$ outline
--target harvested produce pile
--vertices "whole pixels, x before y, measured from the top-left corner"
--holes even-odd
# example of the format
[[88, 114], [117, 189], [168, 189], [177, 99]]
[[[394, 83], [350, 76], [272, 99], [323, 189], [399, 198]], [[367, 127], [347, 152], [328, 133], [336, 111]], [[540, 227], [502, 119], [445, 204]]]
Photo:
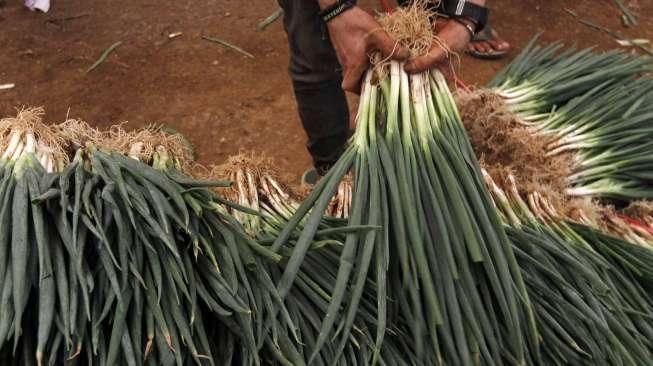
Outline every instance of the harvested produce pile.
[[489, 84], [493, 91], [502, 97], [509, 108], [540, 137], [550, 140], [546, 154], [553, 156], [567, 151], [574, 152], [574, 173], [568, 177], [569, 188], [566, 193], [573, 196], [605, 197], [626, 200], [653, 198], [653, 128], [651, 113], [653, 109], [653, 79], [640, 75], [653, 71], [653, 58], [637, 56], [617, 51], [599, 54], [589, 49], [578, 51], [571, 49], [560, 52], [562, 44], [555, 44], [545, 47], [537, 46], [534, 40], [518, 57]]
[[[602, 217], [587, 201], [572, 207], [569, 194], [624, 200], [650, 197], [650, 80], [639, 74], [651, 69], [650, 59], [621, 54], [566, 51], [556, 55], [557, 46], [542, 48], [531, 45], [496, 80], [494, 93], [480, 92], [481, 108], [500, 108], [498, 115], [505, 122], [489, 141], [472, 146], [453, 98], [441, 73], [434, 71], [408, 76], [400, 63], [381, 61], [367, 73], [363, 85], [355, 133], [341, 159], [303, 200], [297, 199], [265, 161], [239, 156], [217, 168], [199, 169], [192, 163], [192, 150], [180, 135], [160, 127], [128, 132], [119, 126], [101, 132], [78, 120], [47, 126], [41, 122], [41, 110], [21, 110], [17, 117], [0, 121], [0, 364], [199, 365], [644, 365], [653, 359], [653, 250], [650, 245], [653, 206], [647, 201], [634, 202], [626, 210]], [[435, 41], [425, 12], [419, 5], [383, 18], [381, 23], [418, 56]], [[473, 140], [492, 126], [492, 117], [469, 129]], [[530, 136], [533, 130], [540, 139], [528, 149], [513, 140]], [[522, 150], [539, 165], [513, 163]], [[473, 148], [477, 150], [491, 175], [482, 169]], [[558, 160], [544, 159], [547, 151]]]
[[[447, 97], [446, 86], [431, 74], [426, 78], [433, 88], [422, 88], [424, 80], [402, 76], [400, 66], [394, 64], [387, 79], [380, 78], [379, 86], [371, 84], [369, 74], [364, 85], [356, 132], [350, 148], [338, 164], [301, 206], [274, 244], [282, 243], [295, 231], [299, 237], [293, 256], [299, 264], [304, 251], [311, 246], [325, 207], [345, 171], [353, 167], [356, 177], [352, 199], [352, 215], [348, 225], [377, 223], [376, 211], [380, 206], [384, 224], [381, 234], [370, 231], [366, 237], [351, 234], [343, 249], [337, 282], [352, 291], [333, 300], [322, 327], [323, 332], [350, 327], [347, 315], [354, 313], [360, 291], [356, 281], [366, 273], [376, 280], [377, 294], [386, 293], [398, 302], [378, 300], [378, 309], [387, 309], [387, 318], [378, 313], [379, 324], [389, 324], [400, 332], [409, 330], [413, 337], [409, 346], [404, 343], [398, 351], [412, 356], [410, 363], [518, 363], [508, 349], [515, 343], [500, 331], [492, 335], [492, 326], [503, 320], [494, 317], [495, 312], [501, 313], [493, 297], [472, 297], [475, 291], [497, 294], [498, 288], [483, 287], [483, 271], [470, 271], [476, 278], [468, 282], [458, 273], [446, 278], [461, 262], [446, 262], [461, 243], [467, 244], [470, 236], [485, 230], [482, 205], [491, 201], [481, 184], [473, 186], [479, 171], [455, 110]], [[512, 207], [502, 212], [521, 273], [526, 280], [526, 299], [534, 295], [534, 303], [519, 303], [522, 330], [510, 327], [526, 345], [523, 359], [526, 364], [644, 364], [651, 358], [651, 266], [653, 259], [651, 250], [601, 233], [597, 229], [565, 221], [545, 195], [533, 190], [535, 183], [526, 190], [515, 188], [514, 195], [522, 214], [517, 215]], [[647, 81], [635, 78], [650, 67], [650, 60], [623, 55], [615, 63], [627, 62], [626, 72], [612, 75], [639, 92]], [[630, 130], [618, 132], [624, 139], [611, 147], [624, 148], [619, 143], [629, 140], [633, 148], [643, 144], [639, 139], [646, 130]], [[492, 360], [492, 347], [483, 348], [486, 334], [498, 337], [502, 355]], [[563, 188], [569, 170], [564, 166], [556, 170], [548, 183]], [[574, 78], [599, 82], [575, 91], [582, 97], [588, 98], [584, 93], [603, 84], [598, 74], [582, 79], [583, 69]], [[572, 93], [564, 88], [550, 99], [562, 108], [579, 101], [571, 96], [561, 99], [559, 93]], [[438, 288], [433, 293], [453, 301], [445, 303], [429, 302], [430, 285]], [[480, 300], [483, 311], [470, 311], [468, 298]], [[592, 212], [580, 210], [580, 217], [598, 227]], [[440, 322], [434, 320], [439, 309], [452, 317]], [[482, 248], [491, 248], [491, 241], [481, 235], [479, 243]], [[420, 282], [429, 271], [436, 273], [430, 283]], [[431, 343], [422, 348], [420, 334], [429, 336]], [[646, 197], [647, 183], [639, 181], [641, 197]], [[466, 222], [460, 212], [480, 215]], [[292, 281], [294, 267], [288, 267], [284, 276]], [[640, 120], [624, 122], [646, 124], [648, 116], [644, 113]], [[562, 207], [569, 203], [564, 193], [559, 195]], [[416, 222], [419, 234], [411, 236], [411, 226]], [[398, 261], [382, 262], [387, 253]], [[628, 199], [629, 191], [623, 191], [617, 198]], [[465, 164], [455, 164], [458, 156], [466, 158]], [[531, 313], [536, 320], [531, 329], [528, 322]], [[613, 84], [607, 90], [623, 88], [622, 84]], [[543, 149], [553, 142], [546, 135]], [[611, 229], [624, 237], [633, 234]], [[393, 88], [393, 76], [401, 80]], [[594, 151], [604, 153], [599, 143]], [[521, 199], [525, 191], [529, 205]], [[576, 280], [572, 275], [577, 272], [583, 275]], [[615, 142], [613, 135], [603, 143]], [[388, 280], [385, 289], [380, 279]], [[588, 109], [598, 107], [588, 102]], [[498, 224], [495, 233], [504, 229]], [[411, 292], [417, 282], [419, 290]], [[309, 224], [294, 228], [300, 222]], [[399, 113], [402, 105], [409, 107]]]
[[647, 176], [652, 169], [653, 139], [651, 104], [653, 97], [653, 80], [645, 73], [653, 69], [653, 59], [617, 52], [598, 53], [589, 49], [578, 51], [572, 49], [561, 51], [560, 43], [545, 47], [537, 46], [534, 41], [517, 58], [490, 83], [491, 89], [459, 93], [458, 98], [466, 127], [470, 132], [475, 151], [481, 158], [482, 164], [499, 186], [508, 191], [514, 183], [525, 201], [533, 195], [544, 196], [560, 215], [642, 245], [653, 245], [652, 229], [645, 217], [638, 219], [618, 210], [634, 199], [647, 199], [653, 195], [653, 182]]
[[341, 252], [336, 291], [331, 300], [314, 353], [318, 352], [328, 339], [347, 339], [368, 274], [377, 280], [377, 349], [381, 346], [387, 324], [409, 323], [411, 339], [403, 353], [413, 356], [412, 362], [419, 364], [471, 364], [475, 359], [484, 363], [501, 363], [506, 360], [520, 363], [537, 356], [538, 342], [527, 293], [504, 229], [493, 207], [478, 166], [444, 79], [436, 72], [408, 76], [399, 64], [392, 62], [389, 74], [378, 86], [371, 83], [372, 75], [368, 73], [361, 98], [356, 131], [349, 149], [303, 203], [272, 246], [281, 246], [297, 231], [296, 224], [307, 218], [279, 285], [280, 294], [284, 296], [293, 283], [322, 219], [322, 214], [345, 172], [354, 167], [355, 181], [349, 225], [382, 225], [383, 232], [370, 232], [364, 236], [349, 234]]
[[[287, 361], [294, 365], [304, 364], [311, 356], [315, 358], [315, 364], [329, 364], [331, 360], [341, 359], [344, 364], [367, 364], [374, 350], [373, 336], [369, 330], [376, 328], [375, 287], [371, 279], [363, 278], [365, 291], [363, 304], [352, 317], [356, 319], [356, 332], [349, 335], [340, 343], [326, 343], [314, 356], [310, 353], [320, 336], [320, 320], [326, 316], [330, 299], [334, 294], [340, 255], [349, 234], [354, 235], [382, 229], [380, 226], [348, 226], [346, 220], [324, 215], [318, 225], [318, 230], [309, 244], [306, 255], [298, 270], [296, 282], [286, 293], [285, 305], [287, 310], [280, 310], [278, 318], [274, 315], [270, 323], [266, 323], [273, 335], [285, 348], [274, 356], [282, 363]], [[226, 164], [215, 169], [213, 174], [222, 177], [230, 177], [235, 183], [232, 187], [218, 190], [239, 204], [230, 209], [234, 216], [240, 219], [248, 232], [263, 245], [270, 246], [280, 234], [299, 206], [292, 192], [279, 182], [278, 174], [264, 160], [240, 155], [230, 159]], [[277, 251], [285, 257], [289, 257], [296, 247], [299, 235], [295, 232]], [[275, 268], [269, 267], [269, 274], [276, 284], [281, 281], [286, 262]], [[349, 186], [346, 180], [340, 184], [339, 192]], [[389, 350], [392, 344], [388, 342], [382, 346]], [[299, 222], [298, 226], [303, 227], [305, 222]], [[343, 212], [341, 207], [336, 213]]]
[[[219, 204], [225, 201], [204, 187], [229, 186], [227, 182], [194, 180], [178, 171], [180, 156], [173, 156], [164, 146], [170, 142], [169, 136], [160, 135], [153, 151], [145, 151], [148, 141], [132, 140], [134, 136], [149, 136], [149, 142], [155, 141], [156, 132], [146, 130], [131, 135], [116, 127], [113, 131], [131, 140], [130, 157], [119, 152], [99, 149], [90, 141], [79, 140], [81, 124], [74, 121], [50, 128], [40, 123], [38, 113], [29, 110], [20, 112], [18, 118], [2, 120], [0, 134], [5, 151], [2, 162], [0, 256], [2, 295], [0, 326], [0, 344], [3, 363], [40, 364], [58, 364], [64, 360], [81, 364], [229, 364], [234, 356], [246, 364], [259, 362], [259, 351], [265, 342], [261, 329], [265, 312], [262, 297], [275, 298], [274, 284], [264, 276], [250, 276], [248, 272], [266, 274], [262, 257], [272, 262], [282, 259], [246, 236], [234, 218], [224, 213]], [[98, 131], [86, 130], [84, 136], [95, 136]], [[149, 165], [134, 158], [148, 157]]]
[[506, 192], [501, 189], [486, 175], [494, 199], [505, 220], [510, 223], [509, 233], [533, 303], [543, 341], [542, 348], [545, 364], [646, 364], [651, 357], [653, 324], [648, 316], [653, 313], [653, 300], [649, 291], [652, 278], [653, 251], [604, 235], [590, 227], [569, 222], [557, 216], [546, 199], [540, 196], [532, 196], [527, 204], [515, 189]]
[[[641, 74], [651, 69], [651, 59], [616, 53], [598, 54], [585, 50], [577, 53], [571, 50], [556, 54], [559, 45], [541, 48], [532, 44], [490, 84], [496, 89], [462, 94], [459, 98], [477, 153], [482, 156], [486, 180], [504, 222], [511, 226], [508, 231], [532, 301], [542, 339], [542, 354], [546, 364], [645, 364], [650, 362], [652, 321], [651, 277], [653, 261], [649, 203], [641, 200], [622, 212], [602, 206], [598, 202], [580, 201], [572, 196], [600, 197], [602, 204], [614, 199], [619, 203], [635, 198], [649, 198], [653, 187], [646, 176], [651, 167], [651, 113], [643, 104], [652, 97], [652, 80]], [[493, 145], [493, 138], [507, 136], [509, 143]], [[481, 126], [474, 126], [477, 116], [481, 119]], [[480, 104], [484, 111], [474, 108]], [[623, 239], [604, 234], [608, 232]]]

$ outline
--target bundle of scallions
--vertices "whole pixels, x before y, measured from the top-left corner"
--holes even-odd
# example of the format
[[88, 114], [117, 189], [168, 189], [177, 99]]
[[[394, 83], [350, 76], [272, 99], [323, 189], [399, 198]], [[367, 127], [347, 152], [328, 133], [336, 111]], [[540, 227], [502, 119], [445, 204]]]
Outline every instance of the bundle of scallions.
[[508, 229], [534, 308], [542, 341], [543, 364], [552, 365], [572, 364], [577, 365], [617, 364], [642, 365], [650, 360], [653, 352], [651, 318], [653, 314], [653, 299], [644, 287], [632, 279], [632, 273], [590, 249], [579, 244], [576, 238], [559, 234], [544, 225], [534, 223]]
[[552, 140], [549, 146], [549, 154], [554, 155], [566, 152], [575, 152], [575, 173], [568, 178], [572, 186], [566, 193], [573, 196], [607, 197], [622, 200], [649, 198], [653, 197], [653, 97], [653, 79], [645, 75], [653, 70], [653, 57], [638, 56], [618, 51], [598, 53], [590, 49], [578, 51], [568, 49], [560, 52], [562, 45], [557, 43], [544, 47], [537, 46], [534, 39], [512, 63], [503, 70], [489, 85], [523, 121], [541, 135]]
[[[650, 356], [650, 316], [653, 310], [653, 300], [646, 289], [650, 286], [651, 276], [640, 263], [653, 263], [650, 254], [631, 244], [603, 234], [589, 227], [564, 221], [544, 196], [535, 192], [522, 201], [513, 177], [509, 177], [510, 189], [503, 191], [489, 176], [484, 175], [503, 221], [510, 224], [507, 231], [532, 300], [541, 340], [541, 357], [539, 361], [529, 360], [528, 364], [640, 364]], [[289, 292], [293, 319], [299, 319], [297, 332], [302, 345], [292, 351], [304, 358], [314, 345], [319, 327], [316, 316], [323, 316], [336, 276], [339, 258], [348, 231], [372, 230], [376, 228], [352, 227], [345, 222], [324, 216], [298, 275], [297, 285]], [[291, 217], [298, 204], [271, 173], [264, 168], [253, 167], [250, 162], [236, 169], [249, 183], [233, 185], [237, 197], [251, 197], [238, 202], [250, 208], [254, 201], [261, 207], [261, 244], [271, 244]], [[370, 333], [365, 329], [376, 325], [374, 303], [376, 286], [370, 275], [363, 291], [362, 305], [358, 310], [355, 322], [357, 328], [339, 359], [346, 364], [366, 362], [373, 351]], [[388, 364], [419, 364], [412, 346], [405, 343], [412, 324], [400, 316], [388, 325], [389, 332], [382, 345], [380, 358]], [[333, 358], [333, 344], [326, 344], [315, 360], [317, 365]], [[284, 252], [293, 248], [297, 239], [293, 236]], [[303, 228], [303, 222], [298, 225], [298, 236]], [[294, 361], [301, 364], [305, 361], [300, 357]], [[293, 335], [287, 334], [282, 337], [291, 340]], [[283, 328], [274, 327], [279, 333]]]
[[504, 229], [494, 208], [444, 78], [436, 71], [409, 76], [399, 63], [392, 62], [379, 84], [372, 83], [372, 70], [368, 73], [362, 88], [356, 131], [346, 152], [298, 209], [272, 245], [272, 249], [278, 251], [296, 235], [292, 253], [278, 284], [280, 295], [285, 297], [297, 280], [303, 263], [323, 219], [323, 213], [343, 176], [352, 168], [355, 177], [349, 226], [382, 226], [384, 230], [348, 234], [341, 250], [335, 285], [318, 338], [310, 353], [312, 361], [329, 340], [343, 348], [351, 334], [355, 317], [360, 306], [368, 276], [372, 277], [376, 286], [376, 351], [369, 362], [382, 359], [381, 350], [387, 327], [403, 319], [409, 326], [410, 341], [406, 342], [406, 352], [416, 364], [522, 363], [538, 358], [538, 337], [525, 286]]
[[[564, 200], [560, 202], [557, 196], [550, 196], [551, 192], [543, 192], [536, 190], [530, 191], [518, 186], [517, 180], [513, 174], [509, 173], [504, 176], [498, 176], [496, 180], [484, 169], [483, 173], [488, 186], [500, 208], [504, 208], [508, 201], [504, 192], [510, 192], [514, 202], [528, 202], [524, 214], [532, 218], [536, 217], [545, 221], [550, 218], [572, 221], [591, 227], [595, 230], [619, 238], [623, 241], [643, 246], [649, 250], [653, 250], [653, 227], [647, 215], [637, 214], [636, 209], [617, 211], [612, 206], [604, 206], [586, 199]], [[513, 209], [498, 212], [504, 221], [512, 224], [520, 222], [519, 218], [513, 215]], [[648, 201], [635, 202], [644, 205], [645, 213], [649, 205]], [[635, 211], [635, 217], [628, 216], [630, 211]], [[532, 215], [535, 211], [538, 215]]]
[[596, 229], [583, 225], [566, 221], [557, 216], [543, 196], [535, 194], [529, 196], [528, 202], [524, 201], [515, 189], [502, 190], [490, 177], [486, 175], [495, 202], [509, 228], [508, 231], [534, 307], [542, 342], [542, 352], [544, 364], [566, 364], [583, 365], [612, 364], [638, 365], [648, 363], [653, 353], [653, 343], [651, 337], [653, 330], [653, 297], [650, 291], [653, 256], [651, 250], [602, 234]]
[[[298, 207], [301, 200], [301, 195], [288, 188], [285, 184], [281, 183], [280, 173], [273, 168], [273, 164], [270, 158], [255, 157], [244, 154], [239, 154], [229, 158], [225, 163], [215, 168], [208, 174], [234, 183], [228, 188], [219, 190], [219, 193], [237, 205], [229, 209], [230, 213], [243, 224], [247, 232], [253, 236], [269, 235], [280, 230], [285, 223], [285, 220], [290, 218]], [[331, 219], [343, 219], [348, 217], [350, 209], [352, 185], [350, 177], [346, 176], [339, 185], [337, 192], [329, 204], [325, 212], [325, 216]], [[243, 207], [248, 209], [247, 212], [242, 211]], [[260, 214], [252, 214], [253, 211]], [[272, 232], [268, 232], [271, 228]]]
[[[340, 256], [348, 234], [363, 234], [367, 232], [381, 230], [380, 226], [347, 226], [347, 220], [332, 217], [325, 212], [299, 270], [296, 281], [287, 294], [285, 303], [288, 312], [272, 318], [267, 325], [274, 338], [283, 343], [283, 354], [277, 355], [282, 363], [286, 360], [295, 365], [305, 364], [319, 336], [321, 326], [320, 320], [325, 317], [336, 282]], [[275, 171], [269, 167], [266, 161], [240, 155], [233, 157], [223, 166], [219, 168], [218, 177], [232, 177], [235, 185], [220, 191], [239, 205], [241, 212], [237, 213], [238, 208], [230, 208], [234, 215], [262, 245], [272, 245], [299, 206], [294, 196], [279, 180]], [[314, 365], [328, 365], [332, 359], [344, 364], [367, 364], [374, 351], [373, 335], [367, 330], [376, 328], [376, 289], [372, 278], [368, 277], [363, 288], [361, 305], [354, 316], [355, 329], [342, 347], [336, 343], [327, 343], [314, 357]], [[297, 230], [280, 249], [281, 254], [288, 257], [292, 253], [305, 222], [298, 223]], [[287, 264], [283, 262], [276, 268], [270, 268], [270, 276], [278, 282]], [[390, 342], [384, 342], [382, 352], [396, 355], [400, 352], [390, 352]]]
[[[78, 139], [82, 134], [77, 123], [75, 131], [67, 131], [71, 124], [48, 127], [38, 121], [38, 113], [22, 110], [18, 118], [1, 120], [0, 136], [4, 153], [1, 163], [0, 250], [0, 363], [5, 364], [185, 365], [190, 364], [260, 364], [262, 355], [281, 353], [281, 346], [263, 331], [269, 299], [276, 299], [275, 311], [286, 312], [266, 267], [281, 261], [281, 255], [272, 252], [246, 235], [238, 222], [225, 212], [224, 205], [230, 204], [208, 188], [230, 184], [222, 181], [198, 181], [180, 173], [179, 158], [159, 144], [142, 162], [144, 144], [136, 140], [126, 145], [129, 151], [112, 151]], [[112, 131], [121, 138], [131, 136], [117, 128]], [[90, 130], [85, 135], [92, 136], [98, 131]]]

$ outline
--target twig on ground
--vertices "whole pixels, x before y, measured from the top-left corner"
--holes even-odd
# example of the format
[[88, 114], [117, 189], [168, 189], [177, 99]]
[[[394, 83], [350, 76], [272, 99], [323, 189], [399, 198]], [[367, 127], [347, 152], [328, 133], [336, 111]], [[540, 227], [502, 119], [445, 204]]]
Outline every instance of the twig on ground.
[[46, 23], [52, 23], [58, 25], [63, 22], [77, 19], [89, 16], [91, 15], [88, 13], [84, 13], [82, 14], [68, 16], [57, 18], [50, 18], [46, 20]]
[[86, 70], [86, 74], [90, 73], [92, 71], [105, 61], [109, 54], [122, 44], [122, 41], [118, 41], [105, 50], [98, 60], [91, 66]]
[[11, 83], [7, 83], [9, 84], [0, 84], [0, 90], [7, 90], [11, 89], [15, 87], [15, 84]]
[[275, 12], [270, 15], [259, 23], [256, 28], [259, 32], [263, 31], [270, 25], [279, 19], [284, 13], [283, 9], [282, 8], [278, 8]]
[[624, 26], [629, 27], [638, 25], [638, 21], [636, 16], [634, 14], [628, 7], [627, 5], [622, 2], [622, 0], [613, 0], [613, 3], [618, 7], [622, 14], [622, 21], [624, 25]]
[[215, 43], [217, 43], [236, 51], [250, 58], [255, 58], [255, 56], [241, 48], [225, 41], [221, 39], [212, 37], [204, 36], [202, 36], [202, 39]]

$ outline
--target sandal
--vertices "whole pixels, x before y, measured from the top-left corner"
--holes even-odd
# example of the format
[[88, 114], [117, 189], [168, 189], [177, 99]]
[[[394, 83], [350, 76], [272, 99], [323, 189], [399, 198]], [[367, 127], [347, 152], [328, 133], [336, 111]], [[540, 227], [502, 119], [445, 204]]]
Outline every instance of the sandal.
[[[499, 38], [498, 34], [488, 24], [484, 29], [473, 37], [466, 53], [476, 58], [490, 60], [495, 60], [504, 57], [509, 51], [509, 46], [507, 42]], [[481, 51], [477, 49], [471, 48], [474, 43], [480, 43], [482, 42], [487, 43], [489, 50]], [[500, 49], [501, 45], [505, 45], [504, 49]]]

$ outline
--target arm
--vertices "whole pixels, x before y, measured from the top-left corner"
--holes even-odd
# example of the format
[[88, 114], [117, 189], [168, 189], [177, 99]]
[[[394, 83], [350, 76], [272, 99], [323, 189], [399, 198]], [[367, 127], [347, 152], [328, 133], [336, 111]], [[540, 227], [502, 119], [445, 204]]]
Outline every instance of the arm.
[[[466, 26], [457, 21], [448, 21], [437, 34], [440, 39], [451, 51], [456, 52], [462, 51], [471, 40], [472, 36]], [[406, 63], [405, 70], [410, 73], [419, 73], [439, 66], [447, 60], [448, 52], [441, 47], [436, 45], [425, 55], [414, 59]], [[486, 6], [486, 0], [466, 0], [469, 2], [481, 6]], [[463, 19], [459, 19], [473, 29], [476, 29], [476, 24], [469, 20]]]
[[[369, 68], [369, 54], [375, 51], [381, 52], [384, 56], [399, 60], [404, 60], [408, 58], [409, 54], [408, 50], [399, 47], [386, 32], [382, 30], [380, 25], [373, 16], [356, 6], [348, 10], [329, 21], [327, 25], [330, 37], [343, 70], [343, 81], [342, 86], [344, 90], [358, 92], [363, 74]], [[324, 9], [334, 4], [338, 0], [318, 0], [319, 8]]]

